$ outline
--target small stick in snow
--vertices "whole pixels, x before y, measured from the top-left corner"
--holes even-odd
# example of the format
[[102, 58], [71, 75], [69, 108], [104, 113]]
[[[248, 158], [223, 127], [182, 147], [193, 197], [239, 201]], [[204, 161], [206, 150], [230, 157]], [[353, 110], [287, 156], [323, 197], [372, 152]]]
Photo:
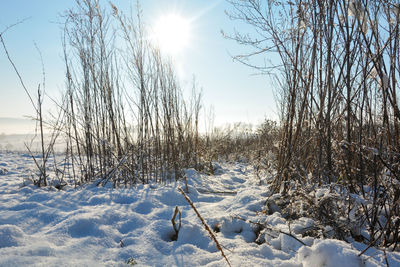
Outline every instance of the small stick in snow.
[[185, 192], [188, 193], [189, 193], [189, 191], [187, 181], [187, 177], [186, 174], [184, 178], [185, 184]]
[[186, 200], [190, 205], [195, 212], [197, 216], [201, 221], [206, 230], [209, 234], [216, 245], [218, 250], [219, 250], [229, 266], [231, 267], [231, 265], [222, 248], [212, 231], [208, 225], [202, 217], [198, 211], [195, 207], [193, 203], [183, 190], [179, 187], [178, 189], [184, 196]]
[[[181, 227], [181, 212], [178, 207], [179, 206], [176, 206], [173, 216], [171, 220], [173, 227], [174, 231], [175, 229], [175, 234], [172, 238], [172, 240], [176, 241], [178, 238], [179, 231]], [[179, 213], [179, 227], [176, 226], [176, 222], [175, 221], [176, 217]]]
[[384, 248], [383, 253], [384, 251], [384, 256], [385, 262], [387, 267], [389, 267], [389, 263], [387, 257], [386, 251]]
[[198, 188], [196, 188], [199, 193], [210, 194], [220, 194], [235, 195], [238, 193], [234, 191], [209, 191], [204, 189]]

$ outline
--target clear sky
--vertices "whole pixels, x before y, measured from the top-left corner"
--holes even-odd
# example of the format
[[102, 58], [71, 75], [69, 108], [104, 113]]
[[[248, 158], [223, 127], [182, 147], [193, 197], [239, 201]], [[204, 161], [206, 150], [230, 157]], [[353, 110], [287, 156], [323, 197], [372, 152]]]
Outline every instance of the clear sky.
[[[215, 115], [215, 125], [220, 125], [224, 123], [243, 122], [260, 123], [264, 118], [277, 119], [276, 108], [271, 84], [269, 78], [265, 76], [255, 75], [255, 71], [237, 62], [233, 62], [230, 55], [239, 54], [244, 51], [242, 47], [222, 37], [221, 30], [232, 32], [234, 28], [245, 31], [249, 29], [242, 25], [236, 25], [226, 17], [224, 11], [230, 8], [229, 4], [222, 0], [142, 0], [141, 4], [143, 9], [145, 22], [149, 25], [155, 24], [162, 16], [177, 13], [190, 21], [190, 36], [189, 43], [180, 51], [174, 55], [184, 84], [189, 84], [195, 74], [198, 83], [203, 89], [203, 103], [206, 108], [213, 107]], [[25, 22], [9, 30], [4, 36], [10, 54], [17, 66], [31, 94], [35, 94], [38, 85], [42, 80], [42, 68], [39, 54], [36, 49], [35, 43], [42, 53], [46, 76], [46, 91], [51, 96], [57, 98], [64, 87], [64, 67], [62, 58], [61, 35], [61, 25], [57, 23], [64, 20], [59, 16], [66, 10], [74, 6], [76, 1], [70, 0], [2, 0], [0, 11], [0, 33], [8, 26], [22, 19], [27, 18]], [[4, 51], [0, 48], [0, 117], [20, 117], [33, 115], [33, 110], [25, 93], [6, 58]], [[132, 1], [133, 7], [136, 1], [122, 0], [114, 0], [113, 2], [121, 11], [128, 12]], [[108, 5], [108, 1], [100, 1], [104, 4]]]

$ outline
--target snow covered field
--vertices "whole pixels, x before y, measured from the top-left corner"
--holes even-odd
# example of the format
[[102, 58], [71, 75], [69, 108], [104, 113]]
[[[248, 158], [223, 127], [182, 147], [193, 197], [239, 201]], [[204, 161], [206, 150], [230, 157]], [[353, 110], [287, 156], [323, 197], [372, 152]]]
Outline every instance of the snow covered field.
[[[32, 160], [28, 155], [15, 152], [0, 152], [0, 266], [126, 266], [128, 262], [137, 266], [223, 266], [227, 265], [193, 210], [178, 189], [185, 186], [183, 182], [162, 185], [156, 184], [142, 185], [129, 189], [115, 189], [90, 185], [77, 189], [67, 186], [65, 190], [49, 189], [38, 189], [26, 180], [35, 170]], [[266, 182], [254, 177], [252, 167], [237, 163], [237, 164], [219, 164], [215, 176], [207, 176], [190, 169], [186, 171], [189, 187], [188, 195], [209, 226], [215, 230], [215, 234], [232, 266], [386, 266], [384, 252], [371, 248], [359, 258], [358, 254], [367, 246], [359, 243], [346, 243], [342, 241], [304, 237], [300, 234], [304, 229], [313, 225], [313, 220], [306, 218], [301, 218], [289, 225], [279, 212], [269, 215], [259, 213], [262, 209], [269, 190]], [[182, 225], [176, 242], [171, 240], [174, 232], [171, 220], [176, 205], [182, 213]], [[400, 266], [400, 252], [386, 252], [388, 266]], [[264, 237], [265, 242], [255, 242], [259, 229], [256, 224], [248, 221], [257, 222], [271, 229]], [[240, 220], [238, 216], [247, 220]]]

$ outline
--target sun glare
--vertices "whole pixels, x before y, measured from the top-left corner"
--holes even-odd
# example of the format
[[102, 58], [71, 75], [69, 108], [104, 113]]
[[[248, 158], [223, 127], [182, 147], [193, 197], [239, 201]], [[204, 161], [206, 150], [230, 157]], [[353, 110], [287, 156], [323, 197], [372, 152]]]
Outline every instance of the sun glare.
[[156, 42], [159, 46], [162, 51], [171, 54], [177, 54], [183, 51], [184, 48], [188, 45], [190, 37], [190, 22], [186, 19], [176, 14], [170, 14], [162, 17], [155, 23], [154, 30], [154, 38]]

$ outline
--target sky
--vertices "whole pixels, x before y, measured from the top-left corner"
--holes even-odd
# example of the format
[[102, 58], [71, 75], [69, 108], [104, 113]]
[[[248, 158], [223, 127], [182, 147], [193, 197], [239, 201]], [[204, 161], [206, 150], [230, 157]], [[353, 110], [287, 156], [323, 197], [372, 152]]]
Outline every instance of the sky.
[[[203, 92], [203, 104], [206, 110], [213, 110], [215, 127], [226, 123], [247, 122], [257, 124], [266, 119], [277, 119], [276, 108], [273, 93], [272, 84], [267, 76], [257, 75], [256, 71], [232, 60], [232, 55], [243, 53], [244, 48], [234, 42], [223, 37], [220, 30], [230, 33], [236, 28], [241, 31], [252, 31], [246, 26], [232, 22], [224, 13], [232, 7], [224, 0], [142, 0], [141, 4], [143, 11], [145, 24], [156, 25], [161, 18], [171, 14], [177, 14], [190, 21], [189, 38], [188, 43], [181, 49], [173, 55], [183, 87], [190, 84], [194, 75]], [[59, 98], [65, 82], [64, 76], [65, 70], [63, 65], [61, 40], [62, 14], [68, 9], [75, 5], [75, 1], [71, 0], [60, 1], [48, 0], [2, 0], [0, 12], [0, 32], [10, 25], [26, 18], [22, 23], [10, 29], [3, 35], [9, 52], [32, 96], [36, 97], [37, 85], [43, 81], [41, 55], [44, 66], [46, 90], [47, 94], [54, 98]], [[34, 115], [34, 110], [2, 48], [0, 48], [0, 117], [20, 118]], [[113, 2], [122, 12], [129, 12], [130, 7], [137, 1], [123, 0], [114, 0]], [[51, 100], [46, 99], [44, 105], [46, 111], [51, 111]], [[101, 3], [108, 5], [108, 1], [101, 1]], [[0, 132], [6, 132], [3, 128]]]

